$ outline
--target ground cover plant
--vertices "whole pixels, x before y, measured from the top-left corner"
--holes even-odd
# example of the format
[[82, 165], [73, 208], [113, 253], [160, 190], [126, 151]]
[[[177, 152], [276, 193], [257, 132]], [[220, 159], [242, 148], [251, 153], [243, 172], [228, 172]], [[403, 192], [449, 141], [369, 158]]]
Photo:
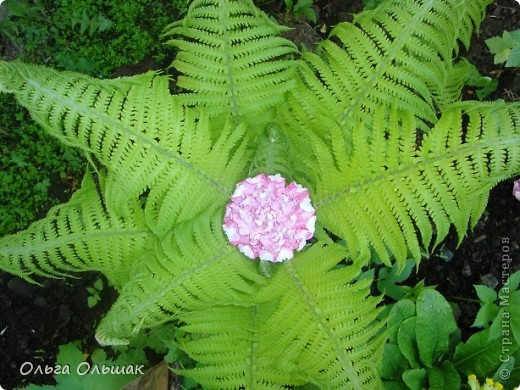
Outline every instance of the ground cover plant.
[[[377, 298], [369, 297], [369, 280], [350, 283], [376, 257], [385, 264], [404, 267], [409, 257], [419, 261], [423, 250], [429, 250], [444, 239], [452, 223], [462, 237], [469, 225], [474, 225], [484, 209], [490, 187], [519, 172], [519, 104], [458, 102], [468, 64], [451, 60], [459, 40], [467, 46], [471, 30], [478, 26], [487, 2], [409, 2], [386, 2], [374, 11], [360, 14], [354, 24], [340, 24], [315, 53], [299, 53], [292, 43], [278, 36], [282, 30], [249, 3], [221, 1], [194, 2], [185, 20], [172, 25], [166, 34], [180, 51], [172, 65], [182, 74], [176, 81], [182, 93], [170, 95], [167, 77], [154, 73], [107, 81], [19, 63], [2, 63], [1, 89], [14, 95], [48, 131], [66, 143], [85, 149], [92, 161], [80, 189], [67, 204], [55, 209], [44, 219], [18, 235], [4, 238], [1, 243], [2, 268], [31, 280], [33, 273], [49, 276], [92, 269], [102, 271], [120, 291], [119, 299], [98, 327], [98, 341], [108, 344], [124, 343], [139, 331], [178, 318], [193, 338], [183, 347], [200, 365], [183, 373], [208, 386], [256, 388], [310, 383], [335, 388], [381, 387], [379, 369], [386, 338]], [[317, 216], [314, 238], [294, 248], [277, 247], [275, 255], [253, 240], [273, 242], [276, 228], [260, 238], [240, 229], [240, 221], [224, 212], [236, 188], [262, 172], [260, 183], [278, 182], [277, 173], [306, 187]], [[271, 265], [246, 258], [258, 256], [267, 260], [293, 259]], [[236, 222], [237, 239], [227, 221]], [[227, 240], [242, 244], [240, 251]]]
[[3, 5], [5, 11], [0, 28], [0, 33], [7, 41], [6, 45], [10, 47], [10, 54], [29, 62], [43, 63], [63, 69], [74, 70], [100, 77], [107, 77], [121, 66], [136, 63], [147, 57], [153, 58], [156, 62], [161, 62], [167, 55], [157, 37], [170, 21], [168, 15], [175, 15], [185, 11], [187, 2], [183, 0], [172, 2], [158, 2], [152, 3], [144, 0], [133, 0], [120, 4], [99, 0], [62, 0], [50, 2], [41, 0], [31, 1], [26, 0], [18, 1], [6, 0]]
[[[45, 213], [44, 207], [59, 204], [60, 200], [50, 196], [56, 183], [72, 183], [75, 177], [84, 171], [84, 162], [77, 150], [65, 147], [56, 142], [51, 136], [43, 134], [41, 128], [33, 122], [28, 114], [20, 109], [8, 95], [1, 96], [2, 111], [1, 116], [2, 126], [0, 130], [0, 196], [0, 233], [4, 235], [25, 228], [34, 220], [36, 215]], [[12, 129], [20, 130], [14, 133]]]

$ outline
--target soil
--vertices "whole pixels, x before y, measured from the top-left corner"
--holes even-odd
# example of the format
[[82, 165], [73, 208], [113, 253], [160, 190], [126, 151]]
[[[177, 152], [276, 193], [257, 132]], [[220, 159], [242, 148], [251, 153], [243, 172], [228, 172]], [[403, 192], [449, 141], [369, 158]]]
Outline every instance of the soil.
[[[103, 300], [90, 310], [87, 304], [87, 287], [91, 287], [96, 279], [103, 276], [93, 273], [87, 273], [76, 279], [58, 280], [41, 279], [41, 286], [29, 284], [6, 273], [0, 273], [0, 386], [8, 390], [31, 383], [42, 384], [54, 384], [52, 376], [43, 374], [22, 376], [19, 371], [21, 365], [26, 362], [53, 366], [59, 345], [76, 340], [82, 340], [86, 353], [97, 347], [94, 337], [95, 325], [115, 300], [115, 292], [106, 287], [101, 294]], [[452, 301], [458, 304], [460, 309], [459, 325], [465, 339], [474, 331], [471, 324], [479, 307], [477, 303], [465, 302], [465, 298], [476, 299], [473, 284], [484, 284], [496, 289], [503, 284], [505, 276], [518, 268], [520, 256], [520, 203], [512, 195], [513, 180], [509, 180], [498, 185], [492, 190], [486, 211], [472, 232], [467, 235], [458, 248], [456, 235], [452, 233], [444, 242], [442, 253], [450, 255], [450, 262], [434, 257], [422, 262], [418, 273], [413, 275], [405, 284], [414, 285], [418, 280], [425, 279], [427, 285], [437, 285], [437, 289]], [[499, 86], [490, 99], [519, 100], [520, 90], [520, 69], [506, 69], [499, 65], [495, 65], [484, 41], [489, 37], [501, 35], [504, 30], [512, 31], [520, 28], [520, 5], [514, 0], [498, 0], [488, 8], [488, 16], [482, 24], [479, 35], [473, 38], [470, 50], [463, 54], [478, 68], [481, 74], [499, 78]], [[360, 11], [363, 6], [361, 0], [322, 0], [314, 3], [318, 19], [315, 25], [300, 20], [294, 23], [293, 37], [311, 48], [317, 37], [324, 35], [339, 21], [352, 19], [352, 15]], [[264, 9], [284, 20], [291, 19], [283, 11], [283, 0], [264, 5]], [[472, 89], [465, 91], [470, 97], [473, 93]], [[70, 192], [70, 188], [62, 188], [63, 193]]]

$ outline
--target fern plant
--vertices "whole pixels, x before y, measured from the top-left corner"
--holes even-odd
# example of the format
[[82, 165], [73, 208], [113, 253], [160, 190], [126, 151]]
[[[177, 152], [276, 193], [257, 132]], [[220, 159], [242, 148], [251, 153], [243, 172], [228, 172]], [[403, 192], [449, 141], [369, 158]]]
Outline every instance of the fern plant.
[[[16, 62], [0, 62], [0, 91], [12, 94], [48, 132], [65, 143], [83, 149], [91, 160], [81, 187], [67, 204], [52, 209], [46, 217], [22, 232], [0, 239], [0, 268], [33, 282], [33, 275], [60, 277], [81, 271], [101, 270], [119, 291], [119, 298], [98, 326], [96, 337], [101, 344], [124, 344], [141, 330], [177, 319], [193, 337], [181, 347], [200, 364], [182, 372], [210, 388], [281, 388], [311, 383], [322, 388], [381, 388], [379, 368], [386, 336], [383, 322], [378, 319], [380, 299], [370, 296], [370, 280], [353, 281], [373, 255], [403, 268], [408, 257], [420, 261], [420, 252], [441, 242], [453, 224], [461, 238], [483, 213], [490, 189], [499, 181], [520, 173], [520, 104], [459, 101], [468, 62], [454, 60], [460, 43], [467, 46], [473, 29], [478, 28], [489, 0], [387, 0], [376, 9], [363, 12], [351, 23], [340, 23], [314, 53], [300, 53], [294, 44], [279, 35], [286, 29], [274, 23], [248, 0], [194, 0], [185, 18], [169, 26], [164, 34], [179, 51], [172, 65], [179, 73], [174, 94], [169, 91], [170, 77], [156, 72], [111, 80], [98, 80], [79, 74]], [[316, 236], [292, 259], [263, 270], [229, 243], [222, 227], [225, 210], [237, 183], [257, 173], [280, 174], [307, 187], [317, 215]]]

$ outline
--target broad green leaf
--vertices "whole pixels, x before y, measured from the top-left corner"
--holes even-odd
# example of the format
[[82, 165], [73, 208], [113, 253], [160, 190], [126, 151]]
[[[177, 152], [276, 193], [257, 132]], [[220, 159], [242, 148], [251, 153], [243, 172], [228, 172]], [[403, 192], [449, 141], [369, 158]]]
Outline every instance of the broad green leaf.
[[453, 366], [451, 362], [446, 361], [439, 367], [427, 368], [428, 382], [428, 389], [433, 390], [446, 390], [459, 389], [461, 384], [460, 376], [456, 370]]
[[399, 328], [402, 322], [406, 319], [411, 317], [415, 315], [415, 305], [413, 301], [409, 299], [402, 299], [394, 304], [390, 312], [389, 317], [387, 323], [387, 327], [389, 331], [389, 341], [394, 344], [397, 344], [397, 336]]
[[391, 268], [387, 267], [382, 268], [379, 273], [377, 286], [379, 291], [397, 301], [401, 299], [405, 294], [402, 287], [396, 284], [407, 279], [413, 270], [416, 263], [413, 259], [407, 259], [404, 269], [400, 269], [399, 264], [394, 264]]
[[89, 308], [93, 308], [97, 304], [98, 300], [99, 299], [93, 296], [89, 296], [87, 299], [87, 304]]
[[474, 373], [479, 377], [483, 377], [487, 374], [493, 371], [501, 364], [500, 359], [502, 351], [501, 339], [488, 340], [490, 330], [486, 329], [471, 336], [466, 343], [462, 343], [457, 347], [452, 361], [457, 370], [467, 375]]
[[[506, 389], [515, 389], [520, 383], [520, 350], [518, 350], [511, 355], [505, 356], [503, 360], [506, 360], [496, 371], [495, 375], [493, 377], [494, 380], [496, 375], [497, 379], [501, 376], [504, 377], [504, 373], [510, 377], [506, 380], [502, 379], [500, 381]], [[513, 368], [509, 371], [501, 371], [502, 368], [508, 370], [513, 362]]]
[[493, 302], [497, 299], [497, 295], [496, 291], [489, 287], [484, 285], [474, 285], [474, 287], [476, 291], [480, 301], [485, 303], [489, 303]]
[[428, 381], [428, 389], [435, 390], [442, 390], [444, 389], [446, 385], [444, 375], [441, 369], [436, 367], [431, 367], [433, 368], [428, 368], [426, 369]]
[[383, 359], [381, 367], [381, 377], [385, 379], [400, 379], [403, 372], [408, 368], [409, 368], [407, 359], [405, 357], [401, 352], [400, 348], [394, 344], [387, 343], [384, 347], [384, 352]]
[[445, 389], [447, 390], [456, 389], [460, 388], [461, 383], [461, 379], [459, 374], [455, 368], [451, 361], [446, 361], [441, 364], [441, 369], [444, 375], [445, 381]]
[[490, 340], [501, 337], [508, 340], [515, 340], [518, 345], [520, 338], [520, 291], [516, 291], [510, 295], [506, 294], [500, 296], [500, 308], [493, 321], [490, 327], [489, 341]]
[[490, 338], [499, 336], [511, 340], [515, 339], [517, 343], [520, 342], [520, 291], [516, 291], [511, 294], [505, 294], [500, 296], [500, 310], [497, 314], [495, 319], [491, 327], [491, 331]]
[[103, 281], [101, 279], [97, 279], [94, 283], [94, 288], [98, 291], [102, 291], [103, 289]]
[[73, 343], [70, 343], [65, 345], [60, 346], [57, 358], [57, 363], [70, 368], [70, 374], [64, 373], [65, 374], [55, 376], [57, 384], [56, 388], [61, 390], [72, 389], [84, 389], [80, 375], [75, 375], [78, 367], [85, 359], [82, 352], [77, 345]]
[[488, 327], [490, 322], [491, 322], [495, 319], [499, 312], [499, 309], [497, 305], [491, 302], [487, 302], [480, 308], [477, 314], [474, 322], [471, 327]]
[[503, 382], [504, 378], [506, 377], [508, 373], [510, 373], [514, 370], [515, 366], [516, 360], [513, 356], [506, 355], [501, 358], [501, 360], [505, 360], [504, 361], [498, 368], [492, 378], [494, 381]]
[[64, 345], [60, 345], [59, 350], [57, 357], [57, 364], [75, 366], [79, 365], [80, 363], [84, 361], [84, 357], [82, 352], [77, 345], [73, 342]]
[[517, 271], [511, 275], [506, 282], [501, 290], [505, 288], [509, 289], [510, 292], [517, 290], [520, 283], [520, 271]]
[[450, 305], [440, 293], [432, 289], [428, 289], [422, 291], [417, 299], [416, 306], [417, 313], [416, 330], [417, 344], [421, 360], [426, 367], [432, 367], [439, 358], [449, 350], [449, 335], [457, 330], [457, 325], [454, 319], [452, 309]]
[[416, 331], [416, 317], [410, 317], [402, 322], [398, 332], [398, 345], [402, 353], [407, 359], [409, 363], [412, 368], [417, 368], [421, 367], [420, 361], [417, 348]]
[[496, 317], [489, 328], [489, 330], [488, 341], [489, 341], [500, 338], [502, 334], [502, 320], [501, 320], [504, 313], [504, 309], [502, 307], [497, 314]]
[[410, 390], [422, 390], [427, 388], [427, 373], [425, 368], [421, 368], [419, 369], [414, 369], [408, 370], [402, 375], [403, 380]]
[[507, 66], [505, 67], [516, 67], [520, 66], [520, 43], [517, 43], [511, 50], [505, 65]]
[[487, 39], [486, 43], [490, 51], [490, 52], [494, 54], [494, 63], [497, 64], [505, 62], [508, 58], [513, 44], [510, 33], [508, 31], [504, 31], [502, 37], [497, 36]]

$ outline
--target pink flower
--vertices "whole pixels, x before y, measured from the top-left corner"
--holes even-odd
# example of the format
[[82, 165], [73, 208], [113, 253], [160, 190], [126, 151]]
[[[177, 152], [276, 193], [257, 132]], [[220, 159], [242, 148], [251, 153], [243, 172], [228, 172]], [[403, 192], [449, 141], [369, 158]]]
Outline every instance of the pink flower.
[[519, 179], [514, 182], [513, 191], [513, 195], [516, 199], [520, 201], [520, 179]]
[[279, 262], [293, 258], [293, 250], [301, 250], [314, 233], [316, 220], [315, 211], [311, 203], [308, 190], [293, 181], [286, 188], [285, 181], [279, 174], [268, 176], [261, 174], [238, 183], [225, 212], [223, 228], [230, 242], [249, 258]]

